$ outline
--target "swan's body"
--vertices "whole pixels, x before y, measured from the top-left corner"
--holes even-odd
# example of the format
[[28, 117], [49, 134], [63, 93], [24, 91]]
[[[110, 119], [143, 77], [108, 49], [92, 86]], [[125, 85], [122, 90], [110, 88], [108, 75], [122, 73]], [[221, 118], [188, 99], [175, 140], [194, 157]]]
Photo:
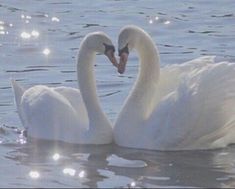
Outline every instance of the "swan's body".
[[60, 87], [50, 88], [46, 86], [38, 85], [25, 90], [14, 81], [11, 82], [15, 93], [15, 98], [18, 111], [22, 123], [27, 130], [27, 133], [29, 137], [37, 139], [44, 139], [56, 141], [62, 141], [77, 144], [106, 144], [112, 142], [112, 131], [111, 124], [104, 113], [101, 109], [97, 95], [93, 69], [93, 63], [96, 52], [104, 53], [104, 48], [102, 43], [106, 43], [112, 45], [111, 41], [103, 32], [97, 32], [87, 35], [81, 43], [77, 63], [78, 80], [80, 89], [65, 87]]
[[131, 48], [136, 49], [140, 59], [140, 70], [135, 85], [124, 104], [123, 108], [118, 116], [114, 126], [114, 138], [116, 143], [121, 146], [155, 150], [185, 150], [206, 149], [221, 148], [235, 142], [235, 64], [226, 62], [214, 63], [214, 57], [202, 57], [183, 64], [166, 66], [160, 70], [158, 51], [149, 35], [140, 28], [133, 26], [127, 26], [121, 32], [119, 36], [119, 50], [127, 45]]

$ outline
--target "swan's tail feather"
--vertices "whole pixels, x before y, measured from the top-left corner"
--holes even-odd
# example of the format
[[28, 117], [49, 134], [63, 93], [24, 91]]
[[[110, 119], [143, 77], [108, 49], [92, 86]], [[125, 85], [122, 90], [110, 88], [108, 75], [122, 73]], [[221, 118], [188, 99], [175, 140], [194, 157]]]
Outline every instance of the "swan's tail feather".
[[22, 97], [25, 90], [22, 86], [21, 86], [13, 79], [11, 79], [11, 83], [14, 93], [16, 106], [18, 111], [19, 116], [23, 124], [23, 118], [21, 114], [20, 108], [21, 106], [20, 107]]
[[18, 108], [20, 104], [21, 98], [24, 92], [25, 91], [23, 87], [18, 84], [13, 78], [11, 81], [12, 86], [15, 96], [15, 100], [17, 107]]

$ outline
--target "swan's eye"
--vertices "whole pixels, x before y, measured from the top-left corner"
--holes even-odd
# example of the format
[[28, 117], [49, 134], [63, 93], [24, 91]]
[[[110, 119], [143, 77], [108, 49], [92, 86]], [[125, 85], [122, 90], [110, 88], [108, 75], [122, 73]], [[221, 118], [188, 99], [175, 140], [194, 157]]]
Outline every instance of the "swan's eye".
[[130, 54], [129, 53], [128, 43], [125, 47], [119, 50], [118, 54], [120, 57], [122, 53]]
[[104, 43], [103, 44], [105, 47], [105, 53], [104, 51], [105, 54], [109, 51], [115, 52], [115, 47], [113, 45], [109, 45]]

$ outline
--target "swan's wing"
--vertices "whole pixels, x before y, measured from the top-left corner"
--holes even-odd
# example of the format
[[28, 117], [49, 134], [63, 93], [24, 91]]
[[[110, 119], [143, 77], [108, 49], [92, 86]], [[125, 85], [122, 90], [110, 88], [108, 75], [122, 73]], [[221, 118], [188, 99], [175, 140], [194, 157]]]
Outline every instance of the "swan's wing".
[[203, 67], [209, 64], [213, 64], [214, 62], [214, 56], [204, 56], [184, 63], [182, 64], [175, 64], [163, 67], [160, 72], [160, 77], [158, 85], [156, 89], [157, 93], [156, 94], [156, 100], [155, 104], [159, 104], [157, 103], [164, 97], [170, 93], [175, 91], [178, 87], [181, 80], [185, 75], [193, 71], [201, 70]]
[[74, 99], [71, 97], [79, 97], [80, 94], [71, 89], [65, 89], [66, 92], [63, 93], [61, 89], [55, 89], [44, 86], [35, 86], [25, 91], [24, 95], [23, 93], [21, 104], [22, 108], [21, 108], [24, 119], [25, 126], [27, 127], [29, 136], [42, 139], [59, 140], [70, 142], [75, 142], [79, 137], [79, 135], [84, 128], [83, 117], [79, 115], [77, 111], [79, 103], [76, 104]]
[[68, 87], [55, 87], [54, 90], [64, 96], [70, 103], [72, 107], [76, 110], [78, 116], [79, 114], [80, 118], [80, 122], [82, 122], [82, 126], [83, 125], [87, 127], [89, 122], [88, 117], [87, 111], [80, 92], [79, 89]]
[[150, 128], [149, 130], [155, 133], [156, 144], [163, 148], [182, 149], [216, 148], [226, 146], [227, 144], [235, 142], [235, 64], [224, 62], [220, 63], [214, 64], [208, 64], [196, 69], [193, 69], [182, 77], [179, 82], [178, 86], [176, 90], [166, 95], [160, 100], [148, 122]]
[[191, 104], [190, 119], [194, 119], [194, 123], [189, 127], [191, 127], [190, 132], [185, 140], [185, 142], [189, 141], [193, 138], [198, 141], [193, 145], [200, 145], [204, 143], [212, 143], [216, 147], [222, 147], [235, 142], [235, 76], [235, 63], [222, 62], [220, 63], [207, 65], [202, 69], [195, 72], [191, 73], [190, 78], [188, 85], [189, 90], [191, 90]]

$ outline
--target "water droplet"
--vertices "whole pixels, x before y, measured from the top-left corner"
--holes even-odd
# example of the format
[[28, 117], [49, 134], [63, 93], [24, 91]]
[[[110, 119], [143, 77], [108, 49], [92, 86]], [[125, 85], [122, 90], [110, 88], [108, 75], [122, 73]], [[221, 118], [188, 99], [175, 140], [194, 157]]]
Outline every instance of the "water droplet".
[[32, 179], [37, 179], [41, 176], [40, 175], [38, 171], [31, 171], [30, 170], [29, 175]]
[[54, 158], [52, 159], [56, 161], [60, 159], [60, 154], [56, 153], [55, 153], [52, 158]]
[[30, 34], [26, 32], [22, 32], [21, 34], [21, 38], [26, 39], [32, 38], [31, 37], [31, 35]]
[[43, 50], [43, 54], [45, 55], [49, 55], [50, 53], [50, 49], [46, 48]]
[[52, 17], [51, 20], [53, 22], [59, 22], [60, 20], [60, 19], [56, 17]]
[[76, 172], [77, 171], [71, 168], [66, 168], [62, 170], [64, 171], [63, 172], [65, 175], [74, 176]]

